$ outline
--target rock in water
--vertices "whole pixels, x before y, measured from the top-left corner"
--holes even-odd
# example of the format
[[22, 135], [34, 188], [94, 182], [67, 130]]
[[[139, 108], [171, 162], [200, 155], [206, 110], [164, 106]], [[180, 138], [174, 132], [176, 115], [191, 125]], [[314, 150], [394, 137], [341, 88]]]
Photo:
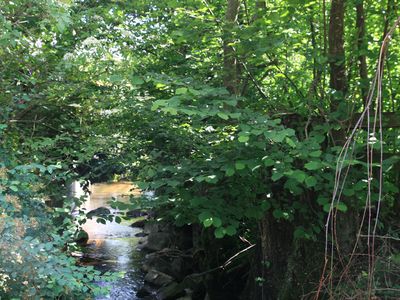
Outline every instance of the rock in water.
[[86, 215], [88, 218], [97, 217], [105, 217], [111, 214], [111, 210], [105, 207], [99, 207], [95, 209], [88, 212]]
[[147, 212], [143, 211], [139, 209], [134, 209], [136, 210], [131, 210], [127, 212], [126, 211], [126, 216], [132, 218], [136, 218], [146, 216], [148, 215]]
[[134, 222], [129, 226], [133, 227], [142, 228], [145, 226], [146, 221], [144, 218], [143, 220], [139, 220], [135, 222]]

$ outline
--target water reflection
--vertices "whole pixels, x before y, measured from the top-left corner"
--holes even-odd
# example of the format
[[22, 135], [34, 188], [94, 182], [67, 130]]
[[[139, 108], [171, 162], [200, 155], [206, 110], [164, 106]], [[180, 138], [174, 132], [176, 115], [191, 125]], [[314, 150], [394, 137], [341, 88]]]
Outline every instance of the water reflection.
[[[116, 183], [102, 183], [91, 185], [91, 193], [86, 202], [81, 206], [88, 212], [100, 207], [108, 207], [113, 213], [118, 214], [118, 211], [112, 210], [108, 203], [113, 198], [122, 202], [129, 202], [129, 195], [139, 195], [139, 190], [135, 189], [133, 185], [129, 182], [120, 182]], [[89, 234], [89, 239], [101, 239], [119, 237], [132, 237], [139, 231], [123, 224], [119, 224], [115, 222], [108, 222], [105, 224], [98, 223], [95, 218], [89, 220], [83, 225], [83, 229]]]
[[[82, 262], [87, 265], [93, 265], [97, 269], [102, 271], [125, 272], [124, 277], [115, 282], [111, 283], [111, 291], [109, 296], [96, 299], [115, 299], [119, 300], [136, 299], [136, 292], [143, 282], [143, 277], [139, 269], [142, 258], [141, 253], [136, 250], [138, 239], [134, 236], [140, 229], [133, 228], [125, 224], [119, 224], [115, 222], [108, 222], [105, 224], [98, 223], [94, 220], [89, 220], [84, 224], [83, 228], [89, 235], [89, 241], [86, 247]], [[95, 184], [91, 186], [91, 193], [87, 200], [82, 207], [86, 209], [86, 212], [101, 207], [106, 207], [112, 210], [108, 205], [108, 201], [114, 198], [119, 201], [128, 202], [130, 194], [138, 194], [139, 192], [128, 182], [120, 183], [107, 183]]]

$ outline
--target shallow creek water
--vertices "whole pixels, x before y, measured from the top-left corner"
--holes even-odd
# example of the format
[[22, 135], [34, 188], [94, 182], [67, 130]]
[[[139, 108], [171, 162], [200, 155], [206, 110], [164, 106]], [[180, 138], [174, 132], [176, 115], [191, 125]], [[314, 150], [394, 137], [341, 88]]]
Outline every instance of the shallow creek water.
[[[98, 223], [94, 220], [89, 220], [84, 224], [83, 228], [89, 235], [88, 245], [85, 247], [82, 259], [83, 264], [88, 265], [92, 265], [97, 269], [102, 271], [125, 272], [124, 276], [116, 281], [111, 283], [98, 283], [101, 284], [109, 284], [111, 288], [110, 296], [95, 298], [98, 299], [117, 299], [115, 300], [138, 299], [135, 294], [143, 282], [143, 275], [140, 269], [140, 265], [142, 258], [142, 254], [136, 250], [138, 239], [135, 235], [141, 230], [129, 226], [130, 223], [124, 223], [108, 222], [105, 224]], [[127, 182], [118, 183], [105, 183], [95, 184], [91, 186], [91, 193], [87, 200], [82, 206], [88, 212], [99, 207], [106, 207], [113, 211], [110, 207], [107, 202], [114, 198], [120, 201], [129, 201], [129, 194], [135, 194], [140, 192], [136, 190], [130, 191], [133, 187], [131, 183]]]

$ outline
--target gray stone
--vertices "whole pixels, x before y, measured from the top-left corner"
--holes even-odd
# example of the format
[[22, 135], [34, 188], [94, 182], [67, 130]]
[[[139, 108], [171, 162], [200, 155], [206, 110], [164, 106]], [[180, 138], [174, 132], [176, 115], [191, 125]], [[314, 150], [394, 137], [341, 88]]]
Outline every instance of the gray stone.
[[186, 260], [177, 253], [176, 250], [167, 248], [160, 251], [152, 253], [147, 254], [144, 259], [143, 264], [143, 268], [146, 272], [151, 269], [154, 269], [169, 275], [180, 281], [184, 279], [186, 275], [190, 274], [192, 271], [192, 259]]
[[151, 269], [155, 269], [166, 274], [174, 276], [175, 275], [168, 272], [171, 270], [171, 266], [169, 262], [162, 256], [158, 253], [151, 253], [146, 255], [144, 260], [143, 267], [144, 270], [147, 271]]
[[132, 218], [136, 218], [144, 216], [147, 216], [148, 215], [147, 212], [143, 211], [139, 209], [134, 209], [136, 210], [133, 210], [126, 212], [126, 216]]
[[159, 290], [157, 293], [157, 298], [160, 300], [170, 300], [178, 298], [185, 295], [185, 294], [184, 290], [181, 285], [176, 282], [173, 282], [168, 285], [161, 288]]
[[143, 237], [147, 236], [145, 233], [141, 232], [137, 233], [136, 232], [135, 237]]
[[142, 287], [137, 291], [136, 296], [140, 298], [144, 298], [151, 295], [151, 291], [150, 290], [147, 286], [144, 286]]
[[185, 295], [185, 296], [175, 299], [177, 300], [192, 300], [192, 296], [188, 295]]
[[164, 232], [154, 232], [156, 233], [151, 233], [147, 238], [147, 242], [144, 246], [143, 249], [149, 250], [152, 251], [158, 251], [169, 246], [170, 242], [170, 236], [168, 233]]
[[144, 226], [143, 231], [144, 233], [149, 234], [155, 233], [160, 231], [160, 224], [156, 222], [146, 222]]
[[144, 236], [142, 237], [138, 240], [138, 244], [143, 244], [147, 243], [148, 239], [148, 236]]
[[185, 291], [186, 295], [175, 300], [190, 300], [194, 299], [192, 297], [193, 291], [190, 289], [186, 288]]
[[173, 282], [174, 280], [172, 277], [166, 274], [153, 269], [146, 274], [144, 281], [155, 286], [159, 287], [164, 286]]

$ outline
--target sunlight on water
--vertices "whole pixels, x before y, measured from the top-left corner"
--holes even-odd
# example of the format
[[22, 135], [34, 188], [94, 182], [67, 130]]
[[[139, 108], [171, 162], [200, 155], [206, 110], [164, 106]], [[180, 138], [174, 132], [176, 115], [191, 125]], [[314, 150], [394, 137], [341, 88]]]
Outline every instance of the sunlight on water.
[[[82, 261], [85, 265], [93, 265], [97, 269], [102, 271], [125, 272], [124, 277], [111, 284], [111, 291], [109, 296], [96, 299], [115, 299], [119, 300], [132, 299], [136, 299], [136, 292], [143, 282], [143, 277], [139, 267], [142, 260], [142, 254], [136, 250], [138, 239], [135, 235], [141, 230], [132, 227], [114, 222], [108, 222], [105, 224], [98, 223], [94, 220], [89, 220], [83, 225], [83, 229], [89, 234], [89, 239]], [[128, 182], [120, 182], [118, 183], [101, 183], [92, 185], [90, 189], [91, 193], [87, 200], [82, 206], [87, 212], [100, 207], [105, 207], [109, 209], [114, 213], [118, 213], [110, 208], [108, 203], [113, 197], [119, 201], [129, 202], [129, 195], [133, 194], [137, 195], [141, 192]]]
[[[91, 193], [86, 202], [81, 206], [88, 212], [100, 207], [105, 207], [111, 210], [111, 212], [116, 213], [109, 205], [108, 202], [114, 198], [115, 199], [122, 202], [129, 202], [129, 195], [139, 195], [140, 191], [133, 186], [130, 182], [120, 182], [116, 183], [102, 183], [91, 185]], [[88, 220], [83, 226], [83, 228], [89, 235], [89, 239], [98, 239], [118, 237], [131, 237], [139, 231], [137, 230], [125, 225], [119, 224], [115, 222], [108, 222], [105, 224], [97, 223], [94, 217], [92, 220]]]

